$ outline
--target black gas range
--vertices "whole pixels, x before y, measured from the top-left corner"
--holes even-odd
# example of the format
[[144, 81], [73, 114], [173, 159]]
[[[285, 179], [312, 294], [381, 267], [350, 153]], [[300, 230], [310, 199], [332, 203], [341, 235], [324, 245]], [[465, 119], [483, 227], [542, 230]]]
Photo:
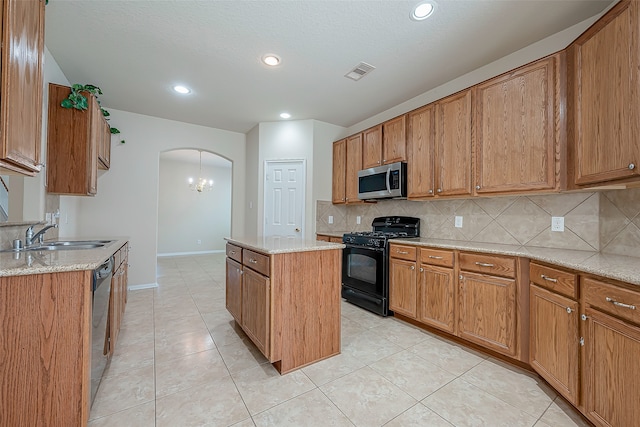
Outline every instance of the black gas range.
[[389, 253], [389, 240], [397, 238], [416, 238], [420, 236], [420, 218], [398, 216], [376, 217], [372, 223], [372, 231], [347, 233], [343, 235], [343, 243], [347, 246], [343, 251], [342, 278], [342, 297], [348, 301], [363, 308], [383, 316], [393, 314], [389, 310], [389, 279], [388, 275]]

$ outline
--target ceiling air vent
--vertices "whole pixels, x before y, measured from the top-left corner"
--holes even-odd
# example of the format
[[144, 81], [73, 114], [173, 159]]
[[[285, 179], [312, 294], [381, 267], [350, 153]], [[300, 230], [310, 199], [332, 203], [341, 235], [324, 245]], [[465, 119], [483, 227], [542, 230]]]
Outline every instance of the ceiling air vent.
[[375, 67], [365, 62], [362, 62], [359, 64], [344, 76], [348, 78], [357, 81], [375, 69]]

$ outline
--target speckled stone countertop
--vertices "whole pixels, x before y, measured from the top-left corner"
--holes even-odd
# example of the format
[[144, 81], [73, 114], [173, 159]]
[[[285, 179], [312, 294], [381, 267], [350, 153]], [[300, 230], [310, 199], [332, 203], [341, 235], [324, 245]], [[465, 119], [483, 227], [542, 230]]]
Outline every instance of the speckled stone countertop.
[[413, 245], [438, 248], [453, 249], [477, 252], [524, 257], [534, 260], [545, 262], [550, 264], [625, 282], [636, 285], [640, 285], [640, 258], [609, 254], [597, 252], [547, 248], [531, 247], [474, 242], [422, 238], [417, 239], [391, 239], [390, 242], [401, 243], [408, 243]]
[[127, 242], [129, 238], [118, 237], [114, 238], [107, 238], [89, 239], [85, 238], [71, 239], [64, 238], [58, 240], [113, 240], [101, 248], [87, 249], [57, 250], [53, 251], [49, 250], [39, 251], [35, 250], [16, 252], [0, 252], [0, 277], [38, 274], [73, 271], [92, 270], [98, 267], [118, 250]]
[[259, 236], [251, 236], [253, 237], [231, 238], [224, 238], [230, 243], [260, 252], [268, 254], [291, 253], [298, 252], [343, 249], [345, 245], [338, 243], [323, 242], [315, 240], [310, 240], [298, 238], [291, 238], [276, 236], [263, 237]]

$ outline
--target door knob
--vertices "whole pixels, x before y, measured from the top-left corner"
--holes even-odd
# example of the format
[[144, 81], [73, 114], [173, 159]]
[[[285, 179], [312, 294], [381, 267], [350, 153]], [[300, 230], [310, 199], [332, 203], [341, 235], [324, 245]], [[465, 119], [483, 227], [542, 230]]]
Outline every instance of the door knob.
[[302, 230], [299, 228], [295, 228], [296, 233], [297, 232], [300, 232]]

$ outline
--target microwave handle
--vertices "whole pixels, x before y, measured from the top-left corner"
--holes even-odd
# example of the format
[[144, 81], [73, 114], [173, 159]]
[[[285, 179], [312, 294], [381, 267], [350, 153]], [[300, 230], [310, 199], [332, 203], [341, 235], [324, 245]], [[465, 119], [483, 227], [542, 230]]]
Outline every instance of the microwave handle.
[[391, 192], [390, 181], [391, 172], [391, 168], [388, 168], [386, 172], [386, 185], [387, 193], [389, 193]]

